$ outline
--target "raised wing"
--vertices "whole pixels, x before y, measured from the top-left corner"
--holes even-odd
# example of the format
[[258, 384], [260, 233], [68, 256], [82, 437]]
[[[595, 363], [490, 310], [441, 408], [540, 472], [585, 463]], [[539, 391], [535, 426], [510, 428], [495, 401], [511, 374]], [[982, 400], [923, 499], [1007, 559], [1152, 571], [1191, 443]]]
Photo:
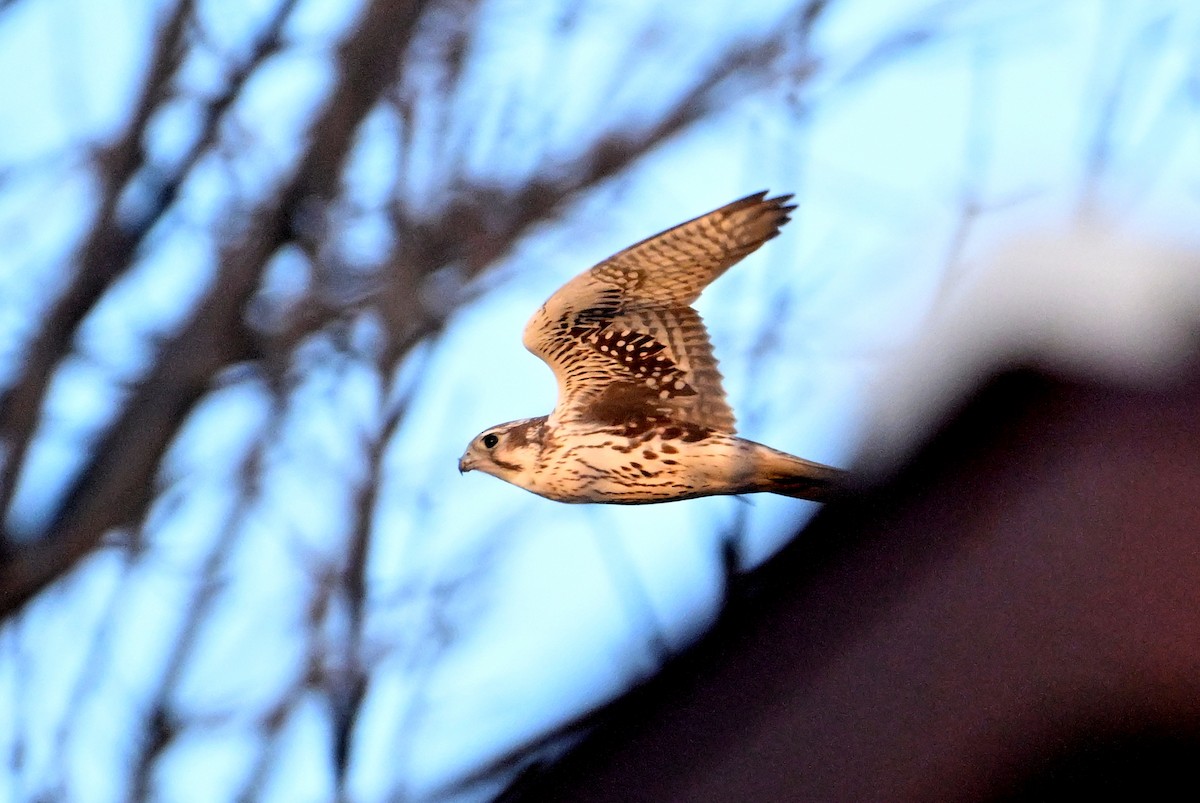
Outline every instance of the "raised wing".
[[787, 205], [788, 195], [767, 199], [765, 191], [742, 199], [635, 244], [577, 276], [552, 295], [526, 325], [523, 344], [553, 369], [560, 394], [550, 421], [558, 424], [579, 421], [636, 426], [665, 419], [733, 433], [736, 419], [726, 401], [709, 338], [701, 318], [690, 306], [706, 285], [776, 234], [794, 207]]

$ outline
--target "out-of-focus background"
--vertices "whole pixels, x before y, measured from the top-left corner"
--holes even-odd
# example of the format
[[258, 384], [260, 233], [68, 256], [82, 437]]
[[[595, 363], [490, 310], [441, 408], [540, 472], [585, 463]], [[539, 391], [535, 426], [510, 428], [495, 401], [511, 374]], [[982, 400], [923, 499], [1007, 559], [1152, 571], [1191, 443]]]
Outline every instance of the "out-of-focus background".
[[1137, 377], [1167, 365], [1195, 301], [1195, 262], [1178, 256], [1200, 244], [1200, 7], [1189, 0], [1018, 2], [1011, 0], [815, 0], [751, 3], [262, 0], [254, 3], [0, 0], [0, 800], [484, 800], [498, 793], [526, 766], [569, 748], [563, 729], [646, 678], [715, 621], [731, 577], [762, 564], [814, 513], [812, 504], [766, 496], [630, 508], [557, 505], [482, 475], [457, 476], [456, 457], [484, 426], [550, 411], [555, 391], [549, 370], [520, 346], [523, 322], [561, 282], [629, 243], [759, 189], [795, 193], [798, 208], [782, 235], [722, 278], [700, 301], [743, 435], [810, 458], [881, 473], [955, 386], [953, 367], [1013, 346]]

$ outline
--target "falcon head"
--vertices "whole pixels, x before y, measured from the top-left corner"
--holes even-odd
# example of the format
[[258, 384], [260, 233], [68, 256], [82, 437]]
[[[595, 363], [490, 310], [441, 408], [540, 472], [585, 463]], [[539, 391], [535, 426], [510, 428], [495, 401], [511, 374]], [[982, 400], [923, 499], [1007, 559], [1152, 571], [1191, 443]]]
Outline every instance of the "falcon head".
[[522, 487], [527, 484], [520, 479], [533, 473], [542, 448], [546, 417], [517, 420], [489, 428], [473, 438], [458, 463], [460, 473], [478, 470]]

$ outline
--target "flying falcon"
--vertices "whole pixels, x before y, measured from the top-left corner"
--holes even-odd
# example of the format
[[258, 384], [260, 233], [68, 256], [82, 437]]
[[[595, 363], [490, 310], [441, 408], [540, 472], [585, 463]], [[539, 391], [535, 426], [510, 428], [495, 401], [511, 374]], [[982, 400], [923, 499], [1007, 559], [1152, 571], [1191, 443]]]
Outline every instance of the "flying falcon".
[[524, 331], [524, 346], [551, 366], [558, 383], [558, 400], [551, 415], [508, 422], [485, 430], [473, 439], [459, 462], [459, 471], [480, 470], [539, 495], [561, 502], [635, 504], [665, 502], [711, 495], [769, 492], [813, 500], [826, 499], [839, 488], [845, 472], [736, 437], [734, 414], [728, 405], [705, 325], [691, 305], [707, 285], [778, 232], [795, 206], [785, 204], [791, 195], [769, 198], [761, 191], [635, 244], [577, 276], [553, 294], [531, 318]]

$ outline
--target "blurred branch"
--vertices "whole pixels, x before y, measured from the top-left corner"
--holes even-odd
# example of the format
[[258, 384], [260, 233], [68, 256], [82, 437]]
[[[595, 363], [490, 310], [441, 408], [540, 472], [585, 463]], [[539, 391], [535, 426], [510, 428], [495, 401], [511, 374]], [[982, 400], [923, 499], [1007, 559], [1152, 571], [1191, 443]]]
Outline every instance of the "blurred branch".
[[[120, 192], [143, 161], [142, 138], [147, 123], [178, 64], [187, 21], [193, 10], [192, 0], [181, 0], [157, 39], [150, 61], [149, 72], [129, 123], [118, 140], [94, 154], [100, 206], [87, 238], [78, 251], [78, 267], [72, 272], [70, 283], [49, 312], [26, 351], [23, 361], [24, 373], [4, 396], [0, 408], [0, 433], [8, 442], [8, 452], [0, 469], [0, 511], [7, 511], [15, 488], [17, 474], [36, 429], [36, 424], [55, 366], [68, 351], [76, 328], [111, 283], [130, 267], [138, 235], [122, 226], [116, 218]], [[0, 559], [3, 559], [4, 542], [0, 540]]]
[[362, 640], [368, 595], [366, 579], [366, 569], [374, 523], [374, 514], [383, 485], [381, 474], [386, 449], [407, 411], [410, 394], [406, 396], [393, 406], [374, 440], [370, 443], [366, 457], [367, 473], [358, 486], [355, 508], [355, 526], [350, 539], [340, 585], [347, 602], [349, 614], [349, 640], [339, 661], [343, 669], [341, 678], [331, 678], [326, 690], [331, 702], [334, 750], [333, 763], [338, 788], [343, 790], [349, 770], [351, 741], [369, 677], [364, 660]]
[[264, 27], [248, 59], [230, 72], [222, 92], [206, 101], [203, 128], [200, 134], [168, 173], [160, 174], [161, 168], [147, 164], [146, 171], [155, 170], [153, 202], [136, 219], [125, 224], [138, 246], [153, 226], [173, 204], [184, 181], [203, 155], [217, 145], [217, 138], [227, 111], [242, 94], [247, 84], [263, 64], [282, 49], [281, 33], [298, 0], [284, 0], [276, 8], [274, 14]]
[[[135, 111], [120, 140], [94, 154], [94, 171], [101, 180], [101, 204], [88, 236], [78, 251], [78, 267], [73, 271], [70, 284], [41, 325], [24, 359], [25, 373], [0, 406], [0, 432], [10, 436], [11, 450], [0, 472], [0, 510], [6, 510], [15, 487], [15, 474], [28, 448], [53, 370], [70, 346], [73, 333], [114, 281], [134, 264], [134, 257], [150, 230], [175, 201], [183, 181], [203, 155], [214, 145], [224, 113], [233, 104], [256, 69], [279, 49], [279, 35], [297, 0], [281, 2], [249, 59], [231, 74], [224, 92], [209, 102], [203, 130], [169, 175], [147, 165], [143, 139], [147, 125], [166, 95], [166, 90], [181, 61], [180, 53], [194, 4], [193, 0], [182, 0], [157, 42], [155, 56]], [[155, 170], [153, 201], [133, 220], [117, 220], [117, 210], [122, 192], [138, 173]]]
[[[440, 267], [453, 266], [461, 270], [464, 282], [505, 257], [533, 227], [551, 221], [568, 201], [620, 172], [698, 122], [725, 110], [733, 100], [771, 86], [777, 61], [808, 34], [826, 0], [814, 0], [799, 7], [793, 14], [800, 26], [783, 24], [767, 35], [735, 42], [705, 71], [700, 74], [689, 89], [655, 111], [641, 110], [649, 120], [633, 126], [628, 119], [601, 131], [570, 160], [544, 164], [536, 175], [516, 187], [479, 182], [460, 174], [448, 193], [450, 200], [432, 224], [413, 217], [404, 205], [397, 203], [392, 210], [399, 246], [391, 262], [391, 280], [383, 284], [375, 303], [390, 333], [391, 360], [405, 353], [414, 343], [441, 327], [447, 311], [427, 309], [421, 302], [420, 284], [427, 274]], [[789, 74], [789, 80], [803, 80], [811, 64]]]
[[[1101, 67], [1093, 71], [1098, 84], [1092, 88], [1098, 104], [1089, 138], [1080, 206], [1080, 215], [1085, 217], [1095, 212], [1101, 180], [1109, 166], [1113, 147], [1114, 125], [1123, 99], [1122, 92], [1128, 82], [1128, 76], [1132, 66], [1133, 48], [1126, 47], [1115, 60], [1112, 48], [1115, 32], [1118, 28], [1116, 18], [1121, 12], [1119, 6], [1106, 6], [1102, 23], [1098, 30], [1097, 62]], [[1118, 65], [1114, 76], [1106, 67], [1114, 62]]]
[[339, 80], [330, 93], [330, 102], [311, 131], [313, 137], [295, 180], [282, 194], [282, 208], [296, 212], [305, 201], [313, 199], [330, 200], [337, 194], [343, 163], [359, 125], [397, 76], [403, 54], [425, 6], [425, 0], [374, 0], [364, 13], [354, 34], [338, 48], [334, 68]]
[[280, 769], [279, 757], [288, 750], [285, 742], [286, 728], [296, 709], [303, 703], [306, 692], [326, 688], [331, 681], [324, 669], [327, 657], [325, 653], [330, 648], [320, 636], [338, 590], [337, 569], [331, 566], [323, 566], [316, 571], [313, 580], [314, 595], [309, 601], [302, 637], [305, 644], [303, 663], [304, 668], [286, 688], [282, 689], [275, 703], [258, 722], [258, 753], [241, 788], [236, 796], [237, 800], [265, 800], [272, 773]]
[[0, 568], [0, 616], [11, 612], [89, 553], [109, 528], [139, 521], [154, 495], [154, 475], [161, 457], [187, 414], [207, 389], [211, 377], [218, 369], [250, 354], [249, 344], [238, 335], [242, 305], [257, 287], [262, 262], [234, 258], [223, 261], [213, 293], [201, 305], [189, 323], [161, 348], [155, 365], [130, 396], [119, 419], [94, 446], [90, 462], [75, 481], [45, 533], [23, 544], [11, 544]]
[[[97, 625], [91, 632], [82, 665], [93, 668], [106, 665], [113, 661], [114, 645], [114, 631], [119, 626], [120, 618], [118, 612], [123, 603], [128, 603], [126, 592], [134, 564], [134, 551], [128, 543], [116, 548], [120, 553], [120, 577], [102, 603], [103, 613], [96, 617]], [[58, 724], [53, 737], [53, 765], [58, 768], [60, 773], [50, 784], [52, 792], [48, 790], [47, 797], [53, 796], [63, 798], [68, 797], [63, 768], [70, 766], [69, 745], [72, 738], [77, 738], [79, 723], [73, 719], [63, 718]], [[86, 671], [79, 673], [70, 685], [66, 705], [67, 711], [79, 711], [85, 706], [88, 698], [96, 693], [102, 677], [101, 673], [96, 671]]]
[[984, 39], [978, 39], [973, 49], [970, 76], [971, 83], [966, 113], [964, 161], [959, 196], [959, 212], [951, 235], [940, 285], [930, 312], [939, 313], [957, 285], [963, 270], [962, 259], [968, 239], [984, 207], [987, 170], [994, 146], [992, 138], [995, 99], [993, 54]]
[[237, 496], [224, 523], [196, 575], [196, 589], [190, 600], [176, 636], [164, 658], [164, 667], [156, 685], [146, 696], [146, 731], [130, 767], [131, 799], [139, 800], [150, 799], [153, 764], [169, 744], [180, 726], [171, 709], [170, 700], [200, 637], [203, 624], [210, 618], [219, 590], [224, 586], [220, 581], [220, 570], [240, 532], [240, 526], [259, 497], [266, 448], [277, 436], [283, 411], [282, 402], [276, 397], [263, 430], [238, 467], [233, 487], [237, 489]]
[[333, 197], [344, 161], [359, 123], [392, 80], [420, 10], [420, 3], [375, 0], [364, 12], [359, 26], [340, 47], [335, 59], [338, 79], [330, 94], [331, 100], [313, 123], [311, 141], [292, 180], [258, 212], [249, 216], [246, 232], [238, 244], [224, 251], [213, 289], [187, 324], [161, 348], [156, 364], [133, 393], [119, 419], [96, 446], [91, 461], [69, 492], [43, 537], [30, 544], [11, 544], [0, 562], [0, 617], [10, 613], [88, 554], [108, 528], [140, 519], [153, 495], [153, 478], [159, 461], [184, 418], [206, 390], [211, 377], [225, 365], [255, 356], [258, 347], [243, 326], [242, 308], [258, 287], [266, 262], [281, 245], [298, 237], [304, 209]]
[[[1111, 85], [1094, 88], [1097, 108], [1089, 142], [1079, 212], [1082, 218], [1094, 217], [1102, 212], [1117, 219], [1134, 212], [1174, 163], [1190, 127], [1184, 119], [1195, 116], [1190, 95], [1196, 78], [1195, 70], [1182, 74], [1172, 89], [1157, 96], [1153, 89], [1155, 73], [1171, 69], [1166, 65], [1173, 58], [1170, 42], [1172, 15], [1164, 14], [1150, 16], [1123, 44], [1124, 55], [1115, 64], [1117, 70], [1096, 71], [1105, 76], [1111, 75]], [[1119, 174], [1121, 191], [1102, 198], [1104, 182]], [[1114, 60], [1112, 48], [1098, 49], [1107, 59], [1106, 67]], [[1136, 173], [1120, 169], [1131, 161], [1138, 164]]]

